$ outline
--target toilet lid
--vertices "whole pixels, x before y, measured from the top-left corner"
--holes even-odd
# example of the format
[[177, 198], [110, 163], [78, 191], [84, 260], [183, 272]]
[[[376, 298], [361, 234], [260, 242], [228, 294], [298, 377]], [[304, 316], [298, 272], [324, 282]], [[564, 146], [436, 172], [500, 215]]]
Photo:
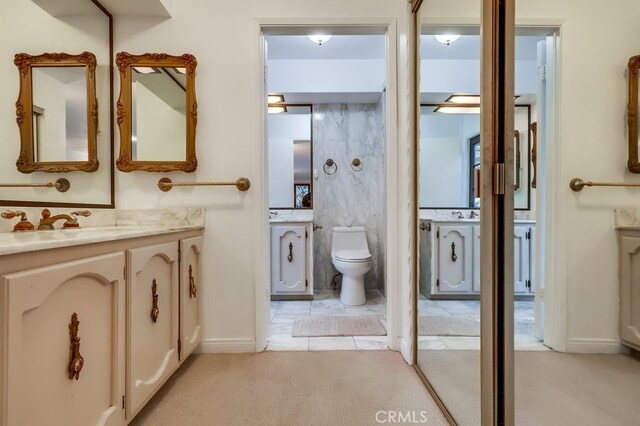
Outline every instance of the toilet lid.
[[366, 250], [340, 250], [335, 253], [335, 259], [343, 261], [365, 261], [371, 259], [371, 254]]

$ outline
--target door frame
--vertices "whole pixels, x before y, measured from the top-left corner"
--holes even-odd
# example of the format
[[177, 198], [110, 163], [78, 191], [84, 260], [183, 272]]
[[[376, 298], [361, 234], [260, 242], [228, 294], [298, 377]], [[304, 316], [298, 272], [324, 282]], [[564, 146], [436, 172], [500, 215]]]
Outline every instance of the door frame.
[[266, 350], [270, 321], [271, 261], [270, 226], [268, 216], [269, 205], [268, 198], [268, 162], [266, 124], [267, 105], [266, 71], [264, 44], [264, 34], [307, 34], [309, 29], [347, 30], [354, 34], [384, 34], [386, 47], [385, 62], [386, 74], [385, 121], [385, 186], [386, 198], [385, 209], [386, 249], [385, 272], [387, 311], [388, 346], [392, 350], [401, 351], [406, 359], [411, 360], [410, 336], [402, 336], [401, 324], [409, 322], [411, 314], [409, 304], [401, 302], [402, 289], [398, 264], [399, 241], [398, 200], [398, 89], [396, 60], [397, 22], [395, 17], [381, 18], [366, 18], [348, 17], [343, 18], [257, 18], [254, 22], [254, 39], [256, 40], [254, 54], [257, 64], [255, 68], [257, 87], [261, 103], [255, 107], [254, 115], [259, 125], [260, 133], [257, 138], [260, 142], [259, 150], [260, 154], [258, 167], [262, 169], [262, 181], [259, 185], [258, 203], [260, 207], [258, 221], [260, 225], [259, 234], [262, 250], [257, 250], [255, 262], [256, 290], [255, 305], [256, 337], [255, 341], [256, 353]]

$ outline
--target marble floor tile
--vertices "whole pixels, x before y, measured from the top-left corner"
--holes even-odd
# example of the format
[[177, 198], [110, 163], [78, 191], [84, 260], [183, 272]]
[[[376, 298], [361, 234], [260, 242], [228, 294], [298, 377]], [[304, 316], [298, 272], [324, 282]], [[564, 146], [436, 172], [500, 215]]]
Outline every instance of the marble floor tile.
[[274, 317], [270, 324], [270, 334], [286, 334], [291, 335], [295, 318], [293, 317]]
[[318, 308], [327, 308], [325, 309], [332, 308], [344, 308], [344, 306], [340, 301], [339, 299], [324, 299], [320, 300], [315, 300], [311, 301], [311, 309]]
[[379, 315], [381, 314], [377, 307], [373, 306], [368, 306], [365, 305], [361, 306], [345, 306], [346, 316], [358, 316], [375, 315]]
[[447, 349], [460, 350], [480, 350], [480, 337], [474, 337], [452, 336], [440, 336], [440, 340], [446, 345]]
[[309, 337], [309, 351], [335, 350], [356, 350], [356, 346], [353, 337]]
[[418, 349], [425, 350], [438, 350], [447, 349], [447, 346], [442, 342], [438, 336], [418, 336]]
[[379, 350], [388, 349], [388, 340], [387, 336], [354, 336], [353, 339], [354, 339], [357, 350]]
[[266, 350], [273, 351], [309, 351], [309, 337], [293, 337], [289, 334], [273, 334], [269, 336]]
[[316, 315], [321, 316], [346, 316], [346, 312], [344, 308], [313, 308], [312, 306], [311, 310], [311, 314], [312, 316]]

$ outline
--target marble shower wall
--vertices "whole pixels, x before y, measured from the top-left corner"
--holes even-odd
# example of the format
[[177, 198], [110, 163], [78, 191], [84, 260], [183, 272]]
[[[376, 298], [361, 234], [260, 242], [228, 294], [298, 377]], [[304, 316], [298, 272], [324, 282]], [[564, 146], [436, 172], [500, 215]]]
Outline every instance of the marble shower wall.
[[[330, 288], [331, 279], [337, 272], [331, 261], [331, 230], [337, 226], [364, 226], [373, 261], [372, 268], [365, 277], [365, 288], [384, 290], [385, 251], [385, 142], [384, 95], [378, 104], [318, 104], [313, 106], [313, 163], [319, 174], [313, 185], [313, 200], [314, 222], [324, 227], [314, 232], [314, 287], [320, 289]], [[336, 162], [337, 172], [332, 175], [325, 174], [322, 167], [329, 157]], [[351, 163], [354, 158], [360, 158], [363, 168], [359, 172], [352, 170]], [[341, 277], [336, 280], [340, 287]]]

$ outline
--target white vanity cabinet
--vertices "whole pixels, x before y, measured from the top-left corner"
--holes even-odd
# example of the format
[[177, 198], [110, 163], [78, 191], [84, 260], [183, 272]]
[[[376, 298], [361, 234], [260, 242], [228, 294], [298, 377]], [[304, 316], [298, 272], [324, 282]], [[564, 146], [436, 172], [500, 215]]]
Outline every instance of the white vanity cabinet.
[[[480, 291], [480, 227], [478, 222], [434, 222], [423, 220], [420, 226], [420, 254], [421, 260], [420, 289], [422, 294], [436, 299], [477, 298]], [[535, 250], [533, 239], [535, 224], [527, 222], [514, 224], [514, 295], [519, 296], [533, 296], [534, 286], [532, 285], [533, 257]], [[431, 265], [427, 269], [422, 265]]]
[[[117, 239], [113, 237], [120, 231], [108, 230], [105, 241], [64, 247], [0, 255], [0, 426], [27, 425], [126, 425], [200, 343], [202, 337], [199, 300], [202, 287], [200, 269], [201, 229], [187, 229], [139, 236], [139, 229]], [[44, 242], [59, 241], [61, 232], [55, 240], [43, 234], [24, 235], [33, 239], [43, 237]], [[76, 375], [71, 365], [78, 366]]]
[[313, 279], [311, 228], [311, 222], [296, 222], [286, 223], [280, 222], [271, 224], [271, 292], [273, 301], [282, 298], [311, 298], [313, 294]]
[[133, 417], [155, 393], [177, 367], [179, 363], [178, 347], [179, 335], [179, 295], [178, 242], [169, 242], [130, 249], [127, 253], [128, 272], [127, 335], [127, 399], [126, 410], [127, 418]]
[[4, 426], [17, 425], [120, 425], [125, 421], [122, 406], [125, 382], [124, 306], [125, 302], [124, 253], [112, 253], [3, 275], [0, 285], [0, 309], [3, 314], [0, 374], [0, 384], [4, 389], [0, 403], [0, 424]]
[[201, 311], [201, 281], [200, 256], [202, 244], [202, 237], [198, 236], [193, 238], [183, 239], [180, 242], [180, 347], [179, 355], [182, 363], [194, 350], [199, 344], [202, 338]]
[[640, 230], [636, 229], [618, 229], [620, 281], [619, 286], [619, 331], [621, 343], [636, 350], [640, 350]]

